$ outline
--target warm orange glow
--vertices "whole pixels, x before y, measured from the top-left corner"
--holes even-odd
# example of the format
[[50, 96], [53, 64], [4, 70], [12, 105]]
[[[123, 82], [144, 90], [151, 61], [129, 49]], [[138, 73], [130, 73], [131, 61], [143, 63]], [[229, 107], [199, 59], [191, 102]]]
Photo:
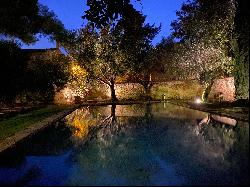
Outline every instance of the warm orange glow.
[[89, 126], [86, 124], [85, 124], [77, 118], [74, 118], [72, 125], [73, 129], [74, 127], [73, 136], [74, 136], [78, 138], [83, 138], [87, 137], [87, 136], [89, 132]]
[[72, 61], [69, 70], [70, 77], [68, 82], [65, 86], [65, 88], [60, 91], [63, 97], [61, 100], [64, 100], [62, 101], [68, 103], [72, 103], [75, 101], [75, 97], [77, 96], [83, 99], [86, 95], [89, 90], [88, 86], [86, 83], [87, 71], [79, 65], [77, 64], [79, 63]]
[[74, 140], [84, 140], [88, 135], [91, 128], [97, 124], [97, 119], [93, 117], [88, 109], [82, 110], [83, 109], [79, 109], [74, 112], [66, 117], [67, 124], [69, 125], [72, 131], [72, 136]]
[[71, 68], [71, 72], [70, 73], [75, 77], [85, 77], [87, 74], [86, 70], [79, 65], [75, 63], [72, 63]]

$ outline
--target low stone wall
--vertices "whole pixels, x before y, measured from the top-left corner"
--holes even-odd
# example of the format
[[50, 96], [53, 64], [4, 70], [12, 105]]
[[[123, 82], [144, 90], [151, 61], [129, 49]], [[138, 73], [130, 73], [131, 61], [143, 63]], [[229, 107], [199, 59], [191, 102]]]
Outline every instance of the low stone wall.
[[117, 98], [121, 100], [124, 99], [137, 99], [143, 96], [144, 94], [144, 90], [143, 86], [137, 83], [127, 83], [123, 84], [118, 84], [115, 86]]
[[[162, 100], [165, 95], [165, 99], [174, 99], [189, 100], [193, 100], [196, 96], [201, 97], [204, 89], [204, 85], [202, 85], [196, 80], [188, 80], [184, 81], [176, 81], [155, 83], [152, 88], [151, 95], [153, 99]], [[217, 79], [215, 80], [208, 98], [211, 101], [219, 101], [214, 97], [221, 93], [222, 95], [223, 101], [234, 101], [235, 99], [234, 94], [235, 96], [234, 78], [232, 77], [221, 79]], [[116, 95], [119, 100], [134, 100], [142, 98], [145, 95], [143, 86], [137, 83], [126, 83], [122, 84], [115, 84]], [[110, 88], [104, 84], [100, 84], [96, 90], [90, 95], [85, 100], [105, 100], [110, 99]], [[55, 102], [58, 104], [64, 104], [68, 103], [70, 104], [74, 102], [74, 97], [70, 97], [70, 94], [65, 94], [66, 89], [65, 89], [55, 95]], [[64, 97], [67, 96], [67, 98]]]
[[[202, 85], [200, 85], [198, 81], [194, 80], [190, 80], [188, 81], [176, 81], [156, 83], [153, 86], [151, 90], [151, 95], [153, 99], [161, 100], [163, 99], [163, 95], [165, 95], [165, 99], [177, 99], [192, 100], [197, 96], [201, 97], [202, 96], [202, 92], [204, 88]], [[126, 83], [122, 84], [117, 84], [115, 85], [116, 95], [119, 100], [134, 100], [143, 98], [145, 95], [143, 86], [137, 83]], [[92, 96], [88, 96], [87, 101], [89, 97], [90, 98], [94, 100], [101, 100], [110, 99], [110, 95], [111, 95], [110, 89], [107, 85], [103, 84], [101, 84], [98, 89], [98, 93], [94, 93], [93, 98]], [[72, 102], [74, 98], [68, 99], [70, 98], [63, 98], [65, 94], [64, 95], [61, 91], [56, 94], [55, 98], [55, 102], [59, 105], [61, 101], [63, 105], [64, 104], [68, 102], [69, 104], [72, 103]]]
[[193, 100], [196, 96], [201, 97], [204, 88], [198, 81], [194, 80], [189, 80], [187, 81], [177, 81], [165, 82], [159, 83], [154, 85], [152, 89], [152, 97], [155, 99], [162, 99], [163, 95], [165, 95], [165, 99], [174, 99]]
[[[153, 99], [163, 99], [163, 95], [165, 94], [165, 99], [181, 99], [192, 100], [197, 96], [202, 96], [202, 92], [204, 88], [204, 86], [200, 85], [198, 81], [194, 80], [191, 80], [187, 81], [175, 81], [167, 82], [155, 83], [152, 88], [151, 91], [151, 95]], [[115, 85], [116, 93], [116, 95], [119, 100], [126, 99], [139, 99], [143, 97], [145, 95], [143, 86], [141, 84], [135, 83], [126, 83], [124, 84], [119, 84]], [[101, 89], [106, 96], [110, 98], [110, 92], [109, 87], [108, 87], [104, 85]]]

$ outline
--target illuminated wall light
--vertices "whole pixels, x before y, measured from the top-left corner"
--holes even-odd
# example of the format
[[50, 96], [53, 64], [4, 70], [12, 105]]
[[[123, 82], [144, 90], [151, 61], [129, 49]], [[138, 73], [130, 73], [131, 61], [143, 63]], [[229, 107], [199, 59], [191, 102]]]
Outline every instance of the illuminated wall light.
[[196, 104], [198, 104], [202, 103], [202, 100], [200, 98], [196, 98], [195, 101]]

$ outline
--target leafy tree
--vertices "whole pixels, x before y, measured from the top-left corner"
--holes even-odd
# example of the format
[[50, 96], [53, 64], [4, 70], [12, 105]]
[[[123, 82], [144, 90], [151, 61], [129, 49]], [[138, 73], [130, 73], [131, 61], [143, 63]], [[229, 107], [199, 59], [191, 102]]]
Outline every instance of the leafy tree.
[[[151, 98], [151, 89], [153, 85], [152, 76], [153, 71], [156, 69], [156, 65], [158, 65], [155, 63], [154, 54], [155, 52], [153, 47], [145, 51], [141, 51], [140, 58], [138, 58], [138, 61], [132, 61], [129, 65], [130, 70], [129, 73], [133, 80], [134, 81], [142, 85], [144, 89], [145, 95], [145, 99], [150, 100]], [[144, 53], [144, 57], [143, 55]]]
[[[60, 54], [56, 52], [48, 52], [47, 56], [51, 57], [47, 59], [42, 59], [29, 62], [27, 68], [25, 72], [26, 76], [25, 77], [25, 91], [28, 98], [28, 100], [39, 100], [43, 102], [47, 103], [53, 100], [55, 91], [56, 91], [62, 88], [66, 83], [68, 79], [68, 65], [69, 59], [62, 54]], [[37, 92], [40, 98], [32, 98]], [[31, 96], [27, 93], [31, 92]]]
[[19, 39], [26, 43], [31, 43], [36, 41], [36, 34], [40, 33], [41, 34], [49, 35], [54, 38], [60, 37], [64, 32], [64, 27], [62, 23], [57, 19], [56, 15], [45, 6], [38, 3], [38, 0], [0, 0], [0, 33], [5, 35], [8, 37], [18, 38]]
[[94, 60], [95, 65], [91, 68], [93, 72], [92, 76], [93, 75], [95, 75], [97, 79], [98, 80], [106, 84], [110, 87], [112, 101], [113, 101], [117, 100], [115, 92], [115, 84], [118, 77], [124, 73], [125, 69], [124, 63], [125, 59], [125, 58], [124, 54], [120, 48], [120, 31], [118, 30], [107, 27], [106, 27], [101, 30], [98, 41], [97, 40], [96, 51], [97, 57], [95, 61]]
[[122, 29], [124, 33], [121, 39], [121, 48], [123, 52], [126, 56], [125, 62], [128, 70], [126, 73], [133, 77], [134, 80], [139, 83], [143, 86], [145, 90], [146, 98], [150, 99], [150, 94], [151, 88], [153, 84], [151, 80], [151, 74], [154, 69], [156, 65], [153, 56], [155, 55], [154, 51], [155, 51], [153, 46], [152, 41], [157, 34], [160, 30], [160, 27], [156, 27], [155, 25], [145, 24], [146, 15], [145, 17], [138, 11], [134, 9], [129, 9], [128, 7], [128, 11], [123, 12], [123, 16], [116, 25]]
[[204, 0], [189, 0], [181, 6], [181, 10], [176, 12], [178, 19], [172, 22], [171, 25], [173, 29], [173, 35], [178, 38], [184, 41], [188, 40], [196, 43], [201, 41], [207, 44], [217, 46], [223, 49], [230, 46], [230, 40], [232, 35], [233, 27], [233, 23], [235, 11], [235, 5], [234, 0], [212, 0], [208, 1]]
[[235, 64], [235, 69], [234, 73], [235, 77], [236, 99], [249, 99], [249, 20], [249, 13], [248, 9], [249, 5], [248, 1], [240, 0], [236, 0], [237, 6], [235, 18], [235, 22], [234, 37], [232, 41], [232, 47], [234, 56]]
[[202, 0], [192, 0], [185, 3], [177, 13], [178, 19], [172, 22], [173, 34], [176, 37], [180, 39], [181, 43], [183, 43], [183, 57], [178, 58], [183, 62], [183, 67], [186, 67], [186, 71], [192, 72], [205, 81], [204, 100], [206, 100], [214, 80], [216, 78], [226, 74], [232, 74], [232, 67], [231, 49], [230, 44], [233, 32], [233, 23], [235, 11], [235, 4], [233, 0], [221, 0], [223, 1], [215, 0], [208, 1]]
[[82, 98], [86, 98], [86, 97], [91, 89], [91, 85], [89, 84], [87, 80], [88, 74], [86, 70], [81, 66], [80, 67], [79, 62], [73, 61], [71, 61], [69, 65], [69, 78], [67, 83], [67, 87], [71, 89], [73, 93], [73, 95], [80, 97], [79, 99]]
[[188, 79], [190, 76], [187, 71], [184, 70], [180, 64], [181, 60], [180, 60], [183, 55], [183, 50], [184, 52], [183, 46], [179, 43], [174, 41], [174, 38], [171, 34], [168, 38], [163, 37], [162, 39], [156, 46], [155, 51], [154, 58], [156, 62], [154, 63], [159, 67], [160, 65], [162, 73], [164, 73], [164, 77], [166, 81], [177, 80]]
[[[26, 58], [17, 44], [13, 44], [19, 39], [28, 44], [36, 41], [36, 34], [41, 34], [48, 35], [52, 38], [57, 39], [62, 39], [65, 35], [67, 33], [62, 23], [57, 19], [56, 15], [45, 6], [39, 4], [37, 0], [27, 0], [23, 1], [19, 0], [2, 0], [0, 3], [0, 33], [3, 40], [10, 40], [13, 42], [1, 41], [1, 62], [0, 66], [1, 71], [0, 79], [5, 85], [7, 82], [12, 83], [2, 87], [1, 92], [1, 96], [5, 101], [8, 96], [8, 101], [12, 100], [13, 101], [16, 95], [20, 94], [21, 90], [39, 90], [42, 92], [48, 92], [48, 88], [52, 89], [52, 84], [56, 82], [55, 77], [60, 76], [60, 75], [56, 73], [60, 71], [59, 66], [55, 68], [56, 64], [49, 64], [47, 63], [43, 64], [38, 62], [33, 72], [26, 72], [27, 67]], [[53, 73], [48, 73], [53, 71]]]
[[[85, 13], [82, 19], [86, 19], [92, 23], [98, 28], [101, 28], [106, 26], [113, 22], [113, 23], [123, 17], [124, 17], [125, 14], [134, 9], [130, 2], [130, 0], [107, 0], [103, 1], [95, 0], [87, 0], [87, 6], [89, 6], [89, 8]], [[135, 1], [139, 1], [141, 0], [137, 0]]]
[[112, 102], [117, 100], [115, 92], [115, 84], [117, 79], [124, 71], [124, 56], [120, 48], [120, 31], [114, 28], [107, 26], [101, 29], [99, 33], [95, 31], [95, 30], [91, 25], [87, 25], [86, 27], [75, 32], [75, 37], [71, 43], [66, 44], [66, 48], [72, 58], [76, 60], [87, 72], [89, 80], [92, 81], [97, 81], [105, 84], [110, 87]]
[[[106, 69], [110, 78], [111, 77], [110, 83], [112, 98], [116, 99], [114, 94], [116, 90], [112, 89], [114, 83], [118, 76], [125, 74], [132, 76], [140, 82], [144, 86], [146, 94], [148, 95], [151, 87], [150, 74], [152, 67], [150, 61], [146, 61], [146, 58], [152, 49], [151, 41], [159, 31], [159, 28], [155, 27], [154, 25], [144, 24], [145, 18], [139, 11], [135, 10], [129, 0], [101, 1], [93, 0], [88, 2], [89, 10], [85, 11], [84, 20], [85, 18], [102, 32], [109, 28], [111, 36], [105, 35], [106, 41], [112, 43], [112, 46], [102, 42], [97, 45], [102, 49], [107, 49], [99, 55], [98, 59], [102, 59], [99, 64], [103, 64], [105, 71]], [[102, 82], [108, 82], [106, 81], [102, 80]], [[109, 65], [107, 67], [107, 61]]]

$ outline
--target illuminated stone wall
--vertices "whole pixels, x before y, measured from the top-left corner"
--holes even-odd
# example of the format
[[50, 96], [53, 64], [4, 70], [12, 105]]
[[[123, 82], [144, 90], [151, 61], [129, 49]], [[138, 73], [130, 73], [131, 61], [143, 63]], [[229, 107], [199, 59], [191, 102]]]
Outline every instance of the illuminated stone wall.
[[120, 99], [135, 99], [139, 98], [144, 95], [144, 91], [143, 86], [137, 83], [127, 83], [125, 84], [118, 84], [115, 86], [117, 98]]
[[[193, 100], [196, 96], [200, 96], [201, 97], [204, 86], [200, 85], [198, 81], [192, 80], [188, 80], [190, 81], [179, 81], [163, 82], [153, 85], [151, 92], [153, 99], [163, 99], [163, 94], [165, 94], [165, 99], [180, 99]], [[116, 95], [119, 100], [126, 99], [132, 99], [130, 100], [143, 98], [144, 94], [144, 91], [143, 86], [137, 83], [128, 83], [124, 84], [117, 84], [115, 87], [116, 91]], [[101, 87], [102, 93], [110, 99], [110, 90], [107, 86], [103, 85]]]
[[70, 90], [70, 89], [66, 87], [64, 88], [59, 91], [55, 93], [54, 99], [54, 103], [57, 104], [70, 104], [74, 103], [75, 100], [72, 90]]
[[197, 80], [187, 80], [185, 81], [175, 81], [165, 82], [159, 83], [154, 85], [152, 89], [152, 97], [155, 99], [163, 99], [163, 95], [165, 95], [165, 99], [175, 99], [192, 100], [196, 97], [198, 96], [200, 97], [202, 96], [202, 92], [204, 88]]
[[214, 102], [218, 101], [218, 99], [217, 97], [220, 92], [222, 95], [222, 100], [225, 101], [231, 101], [229, 102], [235, 101], [235, 90], [234, 81], [234, 77], [229, 77], [227, 78], [219, 79], [215, 80], [211, 89], [211, 91], [208, 98], [210, 101], [214, 101]]
[[[204, 89], [204, 86], [200, 84], [197, 80], [189, 80], [187, 81], [175, 81], [158, 83], [153, 86], [151, 94], [153, 99], [157, 99], [162, 100], [165, 94], [165, 99], [174, 99], [193, 100], [196, 96], [201, 97]], [[221, 92], [223, 95], [223, 101], [234, 101], [234, 96], [235, 92], [234, 81], [233, 77], [228, 78], [220, 79], [215, 80], [210, 93], [209, 96], [210, 101], [216, 101], [213, 96]], [[127, 83], [125, 84], [117, 84], [115, 87], [116, 95], [119, 100], [123, 100], [127, 99], [131, 100], [140, 99], [144, 97], [144, 91], [143, 86], [137, 83]], [[110, 99], [110, 90], [108, 86], [103, 84], [99, 84], [98, 89], [93, 90], [84, 100], [105, 100]], [[60, 104], [70, 103], [74, 102], [74, 96], [73, 92], [69, 89], [66, 88], [57, 93], [55, 97], [55, 103]]]
[[[182, 99], [193, 100], [197, 96], [201, 97], [203, 88], [197, 81], [173, 81], [169, 82], [164, 82], [155, 84], [152, 88], [152, 94], [153, 99], [163, 99], [163, 94], [165, 94], [165, 99]], [[133, 100], [140, 99], [144, 97], [144, 91], [143, 86], [137, 83], [127, 83], [123, 84], [115, 84], [116, 95], [119, 100], [127, 100], [125, 99]], [[97, 89], [87, 96], [84, 100], [105, 100], [110, 99], [111, 92], [108, 86], [104, 84], [100, 84]], [[55, 93], [55, 103], [59, 104], [74, 103], [74, 96], [73, 91], [69, 89], [65, 88], [59, 92]]]

